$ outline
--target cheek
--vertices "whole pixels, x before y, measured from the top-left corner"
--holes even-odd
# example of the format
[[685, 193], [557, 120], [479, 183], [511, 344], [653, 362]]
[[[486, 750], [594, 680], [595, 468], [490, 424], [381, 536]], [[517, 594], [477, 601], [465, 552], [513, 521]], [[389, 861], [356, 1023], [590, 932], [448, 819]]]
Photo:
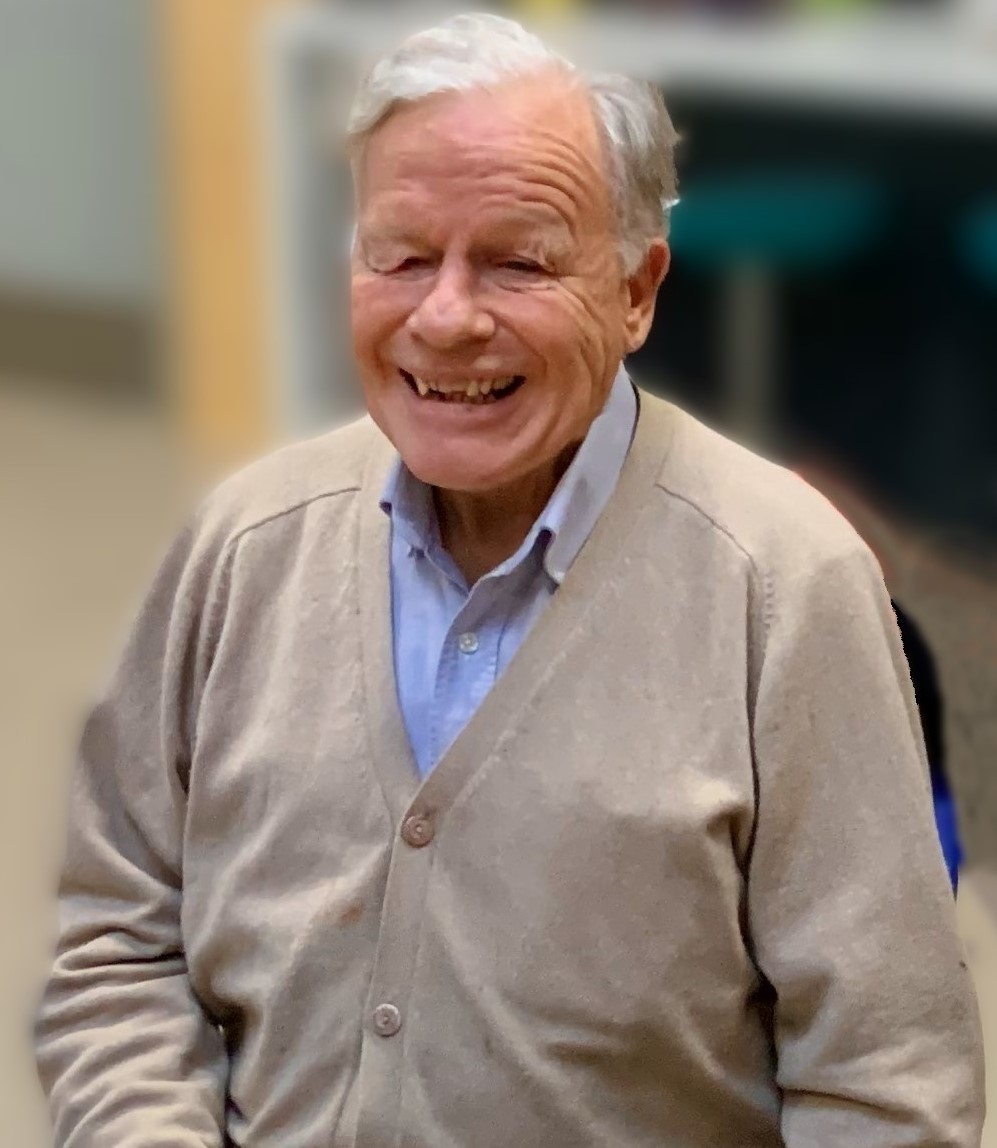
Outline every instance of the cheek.
[[595, 253], [578, 268], [576, 275], [565, 281], [566, 302], [581, 343], [585, 346], [589, 355], [614, 355], [623, 333], [622, 293], [620, 272], [615, 252], [607, 249]]
[[594, 330], [623, 335], [625, 285], [621, 277], [619, 265], [615, 253], [600, 258], [586, 274], [579, 287], [579, 302], [586, 315], [585, 322]]
[[582, 361], [593, 375], [604, 374], [610, 359], [621, 357], [622, 337], [622, 319], [619, 300], [612, 290], [586, 280], [565, 281], [558, 295], [556, 306], [544, 309], [545, 315], [537, 315], [532, 325], [551, 352], [559, 351], [558, 358]]
[[609, 323], [614, 299], [599, 283], [593, 284], [588, 277], [573, 276], [563, 278], [548, 290], [532, 293], [527, 292], [516, 298], [514, 308], [516, 323], [521, 329], [530, 331], [553, 348], [557, 345], [576, 354], [588, 344], [601, 341], [603, 331]]
[[351, 284], [351, 327], [355, 353], [364, 364], [371, 365], [378, 357], [397, 330], [403, 326], [414, 305], [406, 296], [409, 292], [387, 285], [382, 281], [374, 281], [366, 276], [355, 276]]

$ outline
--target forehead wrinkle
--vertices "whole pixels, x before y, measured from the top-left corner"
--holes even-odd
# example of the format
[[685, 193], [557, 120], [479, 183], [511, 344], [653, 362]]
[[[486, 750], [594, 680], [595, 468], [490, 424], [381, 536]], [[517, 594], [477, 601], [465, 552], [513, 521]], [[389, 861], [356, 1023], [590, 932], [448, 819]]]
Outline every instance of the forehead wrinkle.
[[[591, 148], [582, 145], [582, 141], [568, 137], [555, 131], [531, 124], [522, 132], [504, 131], [495, 135], [487, 135], [471, 141], [456, 139], [448, 133], [442, 133], [439, 153], [424, 147], [406, 149], [413, 160], [415, 171], [430, 169], [430, 175], [446, 179], [481, 179], [480, 169], [487, 173], [504, 171], [527, 182], [543, 183], [552, 176], [558, 179], [562, 190], [576, 200], [592, 197], [594, 187], [603, 192], [607, 184], [602, 150], [595, 139]], [[400, 155], [399, 159], [403, 165], [410, 156]], [[579, 194], [571, 194], [575, 187]]]
[[385, 232], [418, 232], [442, 226], [446, 230], [489, 227], [532, 234], [539, 238], [573, 236], [577, 233], [573, 200], [560, 186], [508, 172], [493, 172], [484, 176], [464, 175], [456, 182], [447, 179], [438, 187], [433, 187], [437, 180], [414, 177], [399, 180], [373, 196], [362, 215], [362, 223]]
[[579, 220], [592, 197], [591, 184], [571, 161], [538, 166], [534, 155], [530, 164], [504, 165], [497, 170], [491, 163], [484, 172], [470, 170], [465, 162], [453, 175], [428, 166], [392, 178], [386, 187], [375, 192], [364, 214], [376, 220], [396, 215], [406, 219], [428, 220], [433, 213], [427, 201], [436, 198], [446, 223], [451, 224], [462, 214], [454, 205], [463, 205], [466, 212], [492, 217], [499, 222], [535, 229], [541, 233], [553, 230], [577, 238]]

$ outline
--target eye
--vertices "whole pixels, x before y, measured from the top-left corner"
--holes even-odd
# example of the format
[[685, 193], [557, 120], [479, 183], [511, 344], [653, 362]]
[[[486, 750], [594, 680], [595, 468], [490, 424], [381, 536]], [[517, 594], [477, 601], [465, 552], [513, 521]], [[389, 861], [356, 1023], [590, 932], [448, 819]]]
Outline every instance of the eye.
[[366, 257], [366, 264], [373, 271], [380, 275], [417, 274], [425, 271], [435, 265], [430, 257], [415, 255], [406, 256], [398, 253], [388, 251], [373, 253]]
[[410, 256], [395, 265], [392, 270], [396, 272], [416, 271], [426, 269], [431, 266], [430, 260], [424, 257]]
[[525, 259], [512, 259], [501, 262], [501, 267], [506, 270], [520, 273], [533, 274], [541, 273], [545, 270], [541, 265], [531, 260]]

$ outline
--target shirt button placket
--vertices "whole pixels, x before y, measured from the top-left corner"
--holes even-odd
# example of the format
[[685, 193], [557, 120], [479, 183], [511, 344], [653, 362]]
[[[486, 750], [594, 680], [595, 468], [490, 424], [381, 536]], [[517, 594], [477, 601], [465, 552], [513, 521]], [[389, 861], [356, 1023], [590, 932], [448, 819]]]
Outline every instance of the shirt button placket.
[[479, 639], [477, 634], [472, 631], [468, 631], [461, 634], [458, 639], [458, 647], [461, 653], [468, 655], [476, 653], [479, 648]]

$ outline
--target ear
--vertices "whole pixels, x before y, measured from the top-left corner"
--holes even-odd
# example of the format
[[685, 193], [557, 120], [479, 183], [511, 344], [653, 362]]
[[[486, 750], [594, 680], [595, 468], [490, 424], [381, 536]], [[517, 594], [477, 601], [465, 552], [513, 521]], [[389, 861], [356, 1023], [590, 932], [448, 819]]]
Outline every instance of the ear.
[[670, 249], [664, 239], [658, 238], [651, 243], [640, 265], [627, 281], [627, 305], [625, 319], [626, 354], [633, 353], [641, 347], [647, 338], [653, 319], [657, 294], [670, 266]]

